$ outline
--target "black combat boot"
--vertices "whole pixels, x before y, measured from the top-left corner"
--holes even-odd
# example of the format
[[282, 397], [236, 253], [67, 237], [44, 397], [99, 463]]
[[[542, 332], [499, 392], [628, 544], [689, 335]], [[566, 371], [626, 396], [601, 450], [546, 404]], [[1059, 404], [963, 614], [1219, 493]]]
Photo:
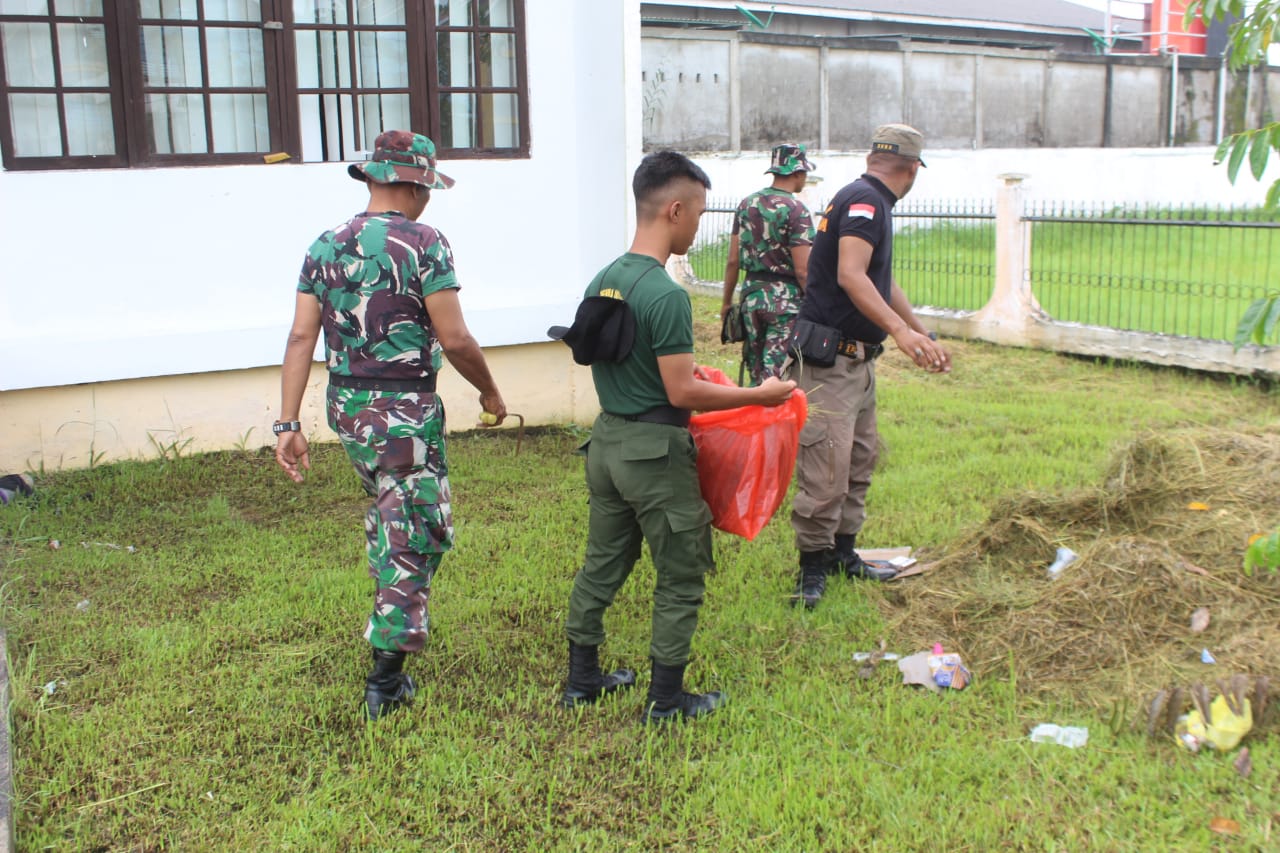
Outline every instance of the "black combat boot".
[[888, 567], [871, 566], [864, 562], [855, 550], [856, 534], [837, 534], [835, 538], [835, 571], [842, 572], [847, 579], [867, 579], [879, 581], [889, 580], [896, 576], [896, 570]]
[[621, 689], [628, 689], [634, 686], [636, 678], [634, 671], [627, 669], [619, 669], [605, 675], [599, 667], [598, 646], [585, 646], [569, 641], [569, 669], [566, 687], [561, 700], [561, 705], [566, 708], [593, 703], [603, 696]]
[[683, 691], [683, 679], [686, 665], [666, 665], [653, 661], [649, 691], [645, 710], [642, 716], [642, 723], [647, 724], [674, 720], [683, 721], [708, 715], [725, 704], [728, 700], [722, 692], [714, 691], [702, 694], [691, 694]]
[[366, 690], [365, 697], [368, 719], [372, 721], [409, 702], [415, 694], [416, 686], [411, 677], [401, 671], [405, 656], [405, 652], [379, 649], [375, 648], [373, 652], [373, 669], [366, 681]]
[[799, 574], [795, 590], [791, 598], [792, 607], [803, 601], [805, 609], [813, 609], [825, 594], [826, 576], [835, 570], [835, 553], [831, 549], [821, 551], [801, 552], [799, 560]]

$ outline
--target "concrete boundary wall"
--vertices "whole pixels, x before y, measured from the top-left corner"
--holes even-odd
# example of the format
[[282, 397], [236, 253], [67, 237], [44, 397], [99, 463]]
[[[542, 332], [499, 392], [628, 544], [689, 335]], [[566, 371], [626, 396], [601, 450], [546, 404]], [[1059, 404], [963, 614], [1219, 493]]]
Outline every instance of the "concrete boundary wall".
[[1280, 111], [1280, 71], [1253, 68], [1231, 73], [1219, 58], [1179, 56], [1061, 54], [1049, 49], [990, 48], [894, 40], [790, 36], [747, 32], [699, 32], [646, 28], [642, 40], [645, 149], [669, 148], [713, 152], [768, 148], [783, 138], [821, 149], [863, 149], [875, 125], [903, 120], [921, 129], [937, 147], [979, 149], [990, 147], [1159, 147], [1214, 144], [1225, 134], [1261, 124]]

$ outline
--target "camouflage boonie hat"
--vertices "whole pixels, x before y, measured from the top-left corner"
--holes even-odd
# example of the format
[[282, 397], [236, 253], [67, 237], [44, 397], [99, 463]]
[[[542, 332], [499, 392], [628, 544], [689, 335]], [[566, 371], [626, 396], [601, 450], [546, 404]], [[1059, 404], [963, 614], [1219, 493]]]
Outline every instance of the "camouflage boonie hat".
[[896, 154], [919, 161], [921, 166], [926, 166], [921, 157], [924, 144], [924, 137], [918, 130], [903, 124], [890, 124], [877, 127], [872, 136], [871, 150]]
[[817, 168], [806, 158], [806, 150], [803, 144], [785, 143], [772, 148], [771, 165], [765, 172], [782, 176], [788, 176], [798, 171], [811, 172]]
[[354, 179], [382, 184], [401, 182], [413, 183], [433, 189], [448, 189], [456, 182], [436, 169], [435, 144], [426, 136], [402, 130], [393, 130], [381, 133], [376, 139], [374, 149], [367, 162], [350, 164], [347, 171]]

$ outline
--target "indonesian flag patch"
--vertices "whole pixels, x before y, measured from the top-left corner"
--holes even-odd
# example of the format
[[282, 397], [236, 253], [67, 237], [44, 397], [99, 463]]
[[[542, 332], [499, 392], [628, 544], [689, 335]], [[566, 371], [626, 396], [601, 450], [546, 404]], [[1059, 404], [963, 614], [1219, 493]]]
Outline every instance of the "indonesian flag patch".
[[848, 216], [851, 218], [858, 217], [873, 221], [875, 214], [875, 209], [873, 205], [867, 204], [851, 204], [848, 210]]

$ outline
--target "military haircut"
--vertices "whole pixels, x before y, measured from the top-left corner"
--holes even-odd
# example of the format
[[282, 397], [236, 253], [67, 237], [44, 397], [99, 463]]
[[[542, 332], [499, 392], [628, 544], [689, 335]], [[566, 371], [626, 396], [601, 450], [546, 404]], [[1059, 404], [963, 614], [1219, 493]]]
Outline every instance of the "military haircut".
[[656, 207], [666, 192], [681, 181], [687, 180], [695, 182], [709, 190], [712, 184], [706, 173], [686, 156], [674, 151], [665, 150], [651, 153], [643, 158], [634, 175], [632, 185], [638, 215], [644, 219], [651, 218], [656, 211]]
[[871, 151], [868, 155], [867, 161], [869, 166], [875, 166], [889, 173], [903, 173], [909, 171], [910, 165], [921, 161], [916, 158], [885, 151]]

